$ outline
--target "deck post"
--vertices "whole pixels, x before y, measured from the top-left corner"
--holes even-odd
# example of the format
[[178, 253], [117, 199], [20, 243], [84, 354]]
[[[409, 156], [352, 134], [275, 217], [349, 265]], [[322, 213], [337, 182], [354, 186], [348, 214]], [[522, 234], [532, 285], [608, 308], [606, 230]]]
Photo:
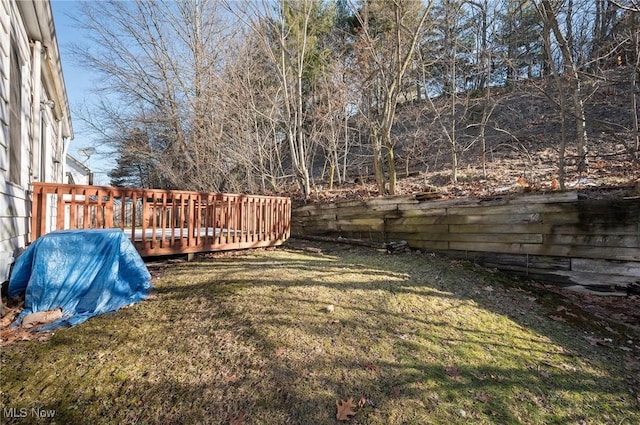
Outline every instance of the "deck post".
[[43, 203], [43, 194], [41, 188], [34, 187], [32, 198], [31, 230], [31, 234], [30, 243], [34, 242], [40, 235], [44, 234], [44, 228], [43, 228], [45, 221], [43, 218], [43, 212], [45, 203]]
[[194, 202], [193, 195], [189, 193], [188, 198], [188, 212], [187, 216], [188, 220], [187, 227], [188, 232], [187, 237], [187, 247], [191, 247], [193, 238], [195, 213], [194, 208]]
[[64, 194], [60, 187], [55, 193], [57, 197], [56, 202], [56, 230], [60, 230], [64, 228], [64, 223], [65, 211], [64, 200], [63, 198]]

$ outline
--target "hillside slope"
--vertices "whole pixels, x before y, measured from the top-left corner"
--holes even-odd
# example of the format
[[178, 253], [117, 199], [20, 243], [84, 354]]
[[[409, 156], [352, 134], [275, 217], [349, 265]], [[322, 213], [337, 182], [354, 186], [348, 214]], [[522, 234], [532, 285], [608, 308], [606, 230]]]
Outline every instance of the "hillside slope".
[[[452, 98], [440, 98], [431, 102], [426, 100], [407, 102], [399, 105], [393, 135], [397, 143], [398, 194], [429, 191], [439, 191], [444, 197], [467, 196], [484, 197], [511, 191], [526, 190], [543, 191], [556, 189], [554, 179], [558, 179], [558, 157], [561, 134], [561, 115], [557, 104], [558, 92], [553, 81], [529, 80], [511, 88], [492, 88], [487, 100], [484, 94], [470, 93], [458, 95], [455, 106], [455, 124], [452, 119]], [[570, 189], [629, 186], [634, 186], [640, 182], [640, 165], [633, 160], [635, 148], [631, 103], [630, 69], [618, 68], [607, 73], [605, 78], [585, 81], [584, 89], [587, 126], [589, 168], [586, 173], [578, 175], [575, 142], [575, 127], [572, 119], [567, 121], [566, 187]], [[370, 174], [328, 192], [326, 182], [316, 190], [312, 203], [347, 198], [377, 196], [377, 189]], [[484, 104], [490, 112], [484, 129], [486, 148], [486, 176], [483, 175], [480, 130]], [[459, 162], [457, 183], [451, 182], [451, 134], [455, 134]]]

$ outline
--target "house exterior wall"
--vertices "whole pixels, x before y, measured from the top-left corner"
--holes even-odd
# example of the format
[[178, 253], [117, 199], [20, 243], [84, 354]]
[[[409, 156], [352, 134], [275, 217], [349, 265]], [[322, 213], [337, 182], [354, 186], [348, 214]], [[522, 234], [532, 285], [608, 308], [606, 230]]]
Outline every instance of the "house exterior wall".
[[[2, 1], [0, 7], [2, 30], [0, 43], [2, 57], [0, 62], [2, 67], [0, 86], [2, 90], [0, 113], [0, 119], [3, 130], [0, 134], [0, 152], [3, 177], [0, 181], [0, 282], [8, 279], [9, 267], [14, 258], [26, 244], [26, 237], [28, 229], [28, 212], [30, 208], [26, 184], [31, 170], [27, 167], [22, 166], [20, 173], [21, 185], [10, 181], [10, 161], [11, 149], [18, 145], [11, 143], [9, 130], [11, 117], [9, 112], [11, 92], [10, 81], [11, 72], [15, 72], [11, 65], [11, 55], [16, 53], [21, 64], [22, 85], [21, 94], [23, 101], [30, 89], [30, 71], [29, 46], [25, 28], [18, 16], [16, 4], [8, 1]], [[22, 124], [20, 146], [19, 152], [21, 164], [25, 164], [30, 154], [28, 127]], [[21, 124], [29, 122], [30, 116], [29, 102], [22, 101]], [[13, 39], [14, 45], [10, 45]]]
[[[9, 278], [11, 264], [29, 242], [31, 203], [31, 185], [32, 181], [63, 182], [64, 141], [71, 136], [68, 107], [53, 24], [53, 19], [49, 1], [30, 1], [0, 0], [0, 254], [0, 283]], [[20, 71], [19, 103], [21, 107], [19, 113], [15, 111], [16, 87], [16, 76], [11, 74]], [[19, 119], [19, 132], [12, 133], [12, 120]]]
[[84, 185], [88, 185], [92, 184], [90, 178], [91, 170], [79, 161], [72, 156], [67, 153], [66, 158], [65, 169], [65, 183], [71, 184]]

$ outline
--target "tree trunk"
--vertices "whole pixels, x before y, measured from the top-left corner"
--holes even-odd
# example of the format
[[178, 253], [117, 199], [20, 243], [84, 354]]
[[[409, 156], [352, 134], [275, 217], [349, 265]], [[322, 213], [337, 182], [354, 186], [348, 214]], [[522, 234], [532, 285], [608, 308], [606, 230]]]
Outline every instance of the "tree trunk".
[[541, 13], [546, 22], [552, 30], [562, 52], [563, 62], [564, 67], [563, 74], [567, 75], [569, 80], [572, 93], [573, 113], [575, 119], [577, 146], [579, 159], [578, 168], [578, 173], [586, 172], [588, 168], [587, 155], [587, 137], [585, 111], [582, 96], [582, 87], [580, 77], [571, 50], [569, 43], [561, 31], [555, 14], [549, 0], [541, 0]]
[[342, 175], [345, 183], [347, 179], [347, 166], [349, 147], [349, 143], [348, 120], [348, 116], [345, 112], [344, 117], [344, 147], [343, 166], [343, 170]]
[[377, 186], [380, 194], [382, 195], [386, 194], [385, 187], [385, 179], [383, 167], [382, 148], [382, 144], [381, 137], [377, 130], [372, 128], [370, 136], [371, 137], [372, 147], [373, 162], [374, 174]]
[[384, 134], [383, 140], [384, 142], [384, 146], [386, 149], [386, 161], [388, 177], [388, 185], [385, 189], [385, 193], [391, 195], [395, 195], [396, 182], [397, 178], [395, 163], [394, 145], [391, 139], [391, 128], [389, 127]]
[[489, 109], [490, 95], [490, 88], [486, 86], [485, 91], [485, 98], [483, 102], [482, 111], [482, 117], [480, 130], [481, 150], [482, 148], [481, 157], [483, 179], [487, 179], [486, 156], [486, 127], [489, 119], [490, 113]]
[[566, 100], [562, 81], [562, 77], [558, 72], [553, 62], [551, 50], [551, 29], [546, 18], [542, 33], [544, 48], [546, 55], [546, 60], [550, 65], [549, 70], [554, 79], [559, 95], [559, 103], [561, 118], [560, 122], [561, 126], [558, 165], [558, 178], [560, 187], [563, 191], [565, 188], [565, 162], [566, 140], [566, 121], [567, 117], [566, 104]]
[[638, 100], [640, 73], [640, 26], [638, 21], [640, 18], [640, 10], [632, 12], [634, 14], [629, 18], [632, 20], [631, 31], [632, 31], [631, 38], [632, 44], [634, 47], [636, 59], [631, 74], [632, 96], [631, 115], [632, 113], [633, 130], [635, 137], [635, 148], [632, 156], [636, 164], [640, 164], [640, 126], [638, 114]]
[[458, 162], [456, 132], [456, 56], [456, 46], [454, 42], [452, 58], [452, 65], [451, 78], [452, 82], [451, 99], [451, 129], [450, 137], [452, 161], [451, 178], [453, 183], [457, 183], [458, 172]]
[[[398, 97], [402, 87], [402, 82], [413, 57], [421, 30], [429, 14], [431, 3], [426, 7], [417, 26], [412, 28], [408, 47], [404, 55], [401, 48], [402, 40], [401, 3], [393, 2], [395, 20], [393, 37], [393, 66], [385, 70], [385, 65], [375, 58], [373, 60], [381, 82], [378, 88], [381, 93], [377, 98], [383, 98], [382, 111], [370, 117], [371, 136], [374, 172], [380, 194], [395, 193], [396, 173], [394, 149], [395, 145], [391, 137], [391, 129], [394, 121]], [[362, 15], [361, 12], [367, 13], [366, 2], [363, 11], [355, 11], [364, 30], [363, 34], [368, 46], [372, 46], [371, 50], [375, 52], [375, 43], [373, 37], [369, 34], [367, 26], [368, 21], [366, 15]], [[383, 162], [386, 158], [388, 174], [388, 182], [385, 176]], [[387, 155], [383, 158], [382, 148], [387, 150]]]

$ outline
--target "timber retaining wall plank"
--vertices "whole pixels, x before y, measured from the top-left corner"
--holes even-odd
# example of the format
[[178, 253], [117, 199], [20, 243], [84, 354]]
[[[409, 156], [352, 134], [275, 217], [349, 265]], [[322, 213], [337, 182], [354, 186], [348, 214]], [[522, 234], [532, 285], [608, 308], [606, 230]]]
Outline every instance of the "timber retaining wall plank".
[[640, 279], [640, 262], [633, 262], [614, 260], [591, 259], [577, 258], [573, 258], [571, 261], [571, 269], [577, 271], [582, 272], [623, 275], [635, 277]]
[[293, 211], [292, 231], [309, 235], [316, 234], [360, 238], [387, 242], [405, 239], [411, 247], [465, 257], [489, 266], [536, 276], [548, 275], [551, 280], [569, 285], [583, 284], [589, 286], [629, 285], [640, 279], [640, 199], [589, 199], [576, 191], [539, 194], [507, 195], [491, 199], [419, 200], [418, 195], [332, 203], [327, 205], [305, 206]]

